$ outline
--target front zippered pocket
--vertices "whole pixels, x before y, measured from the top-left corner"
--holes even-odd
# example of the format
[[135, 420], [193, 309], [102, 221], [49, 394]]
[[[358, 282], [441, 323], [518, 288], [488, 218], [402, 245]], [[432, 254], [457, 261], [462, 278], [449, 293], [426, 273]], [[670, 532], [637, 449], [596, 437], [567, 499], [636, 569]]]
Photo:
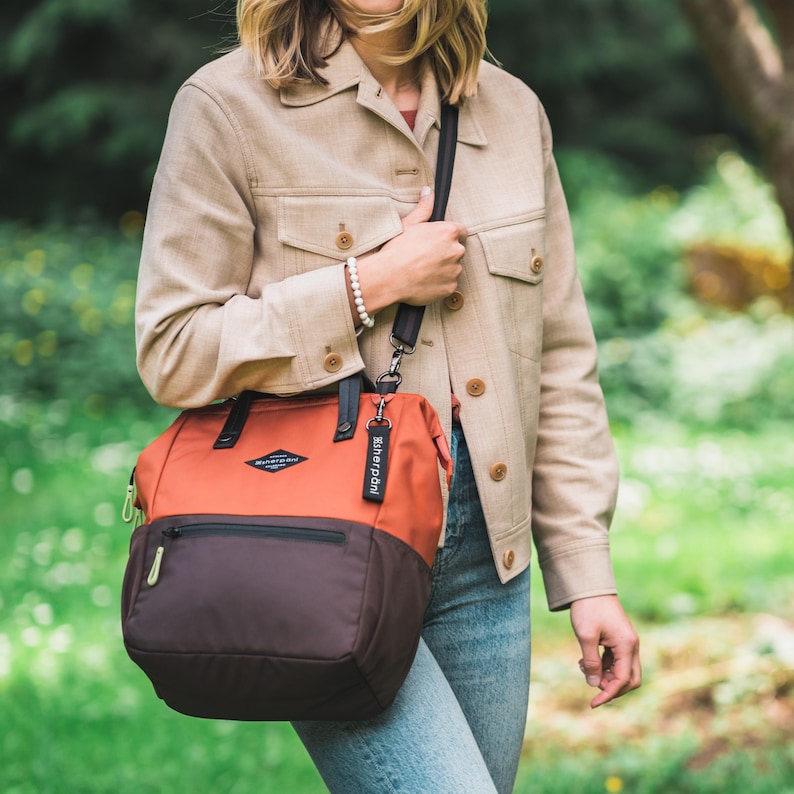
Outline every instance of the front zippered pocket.
[[337, 530], [323, 530], [304, 527], [290, 527], [275, 525], [256, 525], [213, 523], [202, 523], [183, 526], [169, 527], [162, 530], [163, 536], [171, 538], [181, 538], [220, 535], [249, 537], [253, 536], [282, 539], [329, 543], [344, 543], [346, 538], [345, 533]]
[[164, 540], [156, 550], [155, 557], [147, 578], [147, 584], [153, 588], [159, 580], [165, 549], [165, 539], [173, 540], [215, 536], [249, 537], [340, 545], [344, 544], [347, 538], [344, 532], [336, 530], [324, 530], [305, 527], [292, 527], [276, 525], [263, 525], [231, 524], [216, 522], [209, 522], [182, 526], [167, 527], [160, 531]]

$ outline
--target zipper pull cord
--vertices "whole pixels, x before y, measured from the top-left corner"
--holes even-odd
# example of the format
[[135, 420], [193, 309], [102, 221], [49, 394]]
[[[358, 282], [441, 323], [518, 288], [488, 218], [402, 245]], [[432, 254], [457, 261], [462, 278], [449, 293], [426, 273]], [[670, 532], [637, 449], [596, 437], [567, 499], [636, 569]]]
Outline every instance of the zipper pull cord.
[[150, 587], [154, 587], [158, 582], [165, 549], [161, 544], [156, 551], [155, 557], [151, 569], [147, 578], [147, 583]]
[[130, 478], [129, 484], [126, 491], [126, 496], [123, 507], [122, 514], [123, 521], [128, 524], [133, 522], [135, 518], [137, 523], [137, 517], [136, 512], [141, 512], [135, 508], [135, 483], [134, 478], [135, 472], [135, 468], [133, 468]]
[[154, 587], [158, 583], [165, 550], [165, 538], [174, 538], [181, 537], [183, 530], [179, 527], [170, 527], [162, 530], [163, 539], [160, 546], [156, 549], [155, 557], [151, 568], [147, 578], [147, 583], [150, 587]]

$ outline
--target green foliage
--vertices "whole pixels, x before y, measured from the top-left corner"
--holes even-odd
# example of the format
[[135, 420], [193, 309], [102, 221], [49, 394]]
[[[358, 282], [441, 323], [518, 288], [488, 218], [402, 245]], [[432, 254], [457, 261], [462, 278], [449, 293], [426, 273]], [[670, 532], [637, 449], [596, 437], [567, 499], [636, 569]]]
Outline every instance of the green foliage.
[[790, 576], [790, 562], [781, 551], [781, 532], [794, 508], [794, 444], [787, 440], [787, 424], [765, 424], [762, 430], [749, 432], [725, 428], [710, 431], [694, 430], [677, 422], [647, 417], [642, 427], [617, 436], [622, 475], [618, 507], [612, 530], [616, 572], [621, 585], [621, 593], [639, 620], [670, 621], [696, 615], [776, 612], [794, 596]]
[[671, 192], [660, 189], [646, 196], [635, 198], [604, 190], [587, 190], [578, 197], [574, 226], [583, 287], [590, 303], [591, 316], [598, 338], [607, 338], [617, 334], [637, 336], [657, 328], [674, 307], [684, 287], [684, 275], [679, 260], [680, 252], [666, 234], [678, 197]]
[[122, 220], [126, 234], [99, 227], [33, 229], [11, 224], [0, 224], [0, 367], [4, 392], [40, 399], [68, 398], [92, 412], [103, 412], [110, 402], [146, 404], [147, 398], [136, 374], [133, 317], [137, 263], [140, 247], [141, 216], [129, 215]]
[[638, 424], [651, 414], [663, 414], [694, 426], [752, 428], [771, 420], [794, 420], [794, 404], [791, 399], [794, 387], [794, 317], [781, 313], [774, 304], [761, 301], [751, 314], [729, 314], [703, 310], [693, 304], [689, 313], [667, 319], [657, 331], [635, 338], [616, 336], [605, 340], [600, 347], [600, 374], [612, 421], [616, 424]]
[[529, 751], [526, 766], [520, 772], [514, 794], [538, 792], [545, 794], [604, 794], [608, 792], [634, 794], [788, 794], [794, 770], [794, 755], [787, 747], [735, 748], [729, 757], [719, 758], [705, 770], [697, 766], [697, 749], [689, 735], [668, 742], [650, 741], [646, 748], [631, 747], [604, 756], [593, 752], [568, 755], [553, 752], [550, 758], [546, 747], [542, 756]]
[[689, 190], [684, 201], [672, 219], [669, 232], [678, 245], [691, 245], [701, 242], [720, 243], [749, 248], [761, 248], [785, 261], [792, 259], [792, 243], [781, 208], [777, 202], [773, 187], [758, 170], [731, 150], [718, 155], [703, 184]]
[[794, 405], [790, 399], [794, 383], [794, 320], [770, 299], [761, 299], [747, 314], [733, 314], [697, 304], [687, 293], [686, 246], [694, 242], [717, 241], [766, 250], [780, 257], [790, 256], [791, 248], [782, 216], [771, 190], [760, 174], [734, 153], [720, 155], [706, 183], [680, 196], [666, 188], [638, 197], [627, 197], [617, 178], [612, 189], [603, 189], [577, 172], [587, 164], [562, 163], [573, 176], [573, 220], [582, 280], [600, 347], [601, 378], [613, 422], [624, 424], [641, 423], [643, 415], [657, 413], [700, 425], [751, 427], [770, 419], [793, 419]]
[[711, 320], [695, 317], [679, 323], [668, 323], [660, 334], [670, 352], [669, 378], [672, 386], [668, 409], [676, 417], [693, 424], [714, 426], [753, 427], [763, 423], [771, 417], [783, 420], [794, 420], [794, 403], [791, 398], [794, 391], [794, 317], [782, 314], [773, 306], [769, 315], [765, 314], [766, 303], [756, 306], [756, 316], [744, 315], [729, 316]]

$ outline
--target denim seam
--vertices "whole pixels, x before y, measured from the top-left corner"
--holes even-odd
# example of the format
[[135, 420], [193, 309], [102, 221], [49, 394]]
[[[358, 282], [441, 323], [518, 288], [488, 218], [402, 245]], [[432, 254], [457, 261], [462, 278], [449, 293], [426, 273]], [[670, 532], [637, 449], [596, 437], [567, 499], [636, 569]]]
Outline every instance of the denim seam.
[[401, 794], [393, 785], [388, 775], [384, 769], [370, 745], [364, 730], [354, 725], [352, 731], [366, 752], [369, 763], [377, 772], [382, 782], [386, 785], [386, 790], [392, 794]]

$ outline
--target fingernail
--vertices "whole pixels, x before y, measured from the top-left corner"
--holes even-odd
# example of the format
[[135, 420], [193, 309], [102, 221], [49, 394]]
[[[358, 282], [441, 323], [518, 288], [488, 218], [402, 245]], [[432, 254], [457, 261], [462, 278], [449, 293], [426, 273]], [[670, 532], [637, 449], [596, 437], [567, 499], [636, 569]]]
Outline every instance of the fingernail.
[[425, 198], [431, 195], [432, 191], [432, 189], [428, 186], [423, 186], [421, 190], [420, 197], [421, 198]]
[[595, 687], [599, 686], [600, 682], [600, 678], [596, 675], [587, 675], [586, 678], [587, 684], [591, 686], [591, 687]]

